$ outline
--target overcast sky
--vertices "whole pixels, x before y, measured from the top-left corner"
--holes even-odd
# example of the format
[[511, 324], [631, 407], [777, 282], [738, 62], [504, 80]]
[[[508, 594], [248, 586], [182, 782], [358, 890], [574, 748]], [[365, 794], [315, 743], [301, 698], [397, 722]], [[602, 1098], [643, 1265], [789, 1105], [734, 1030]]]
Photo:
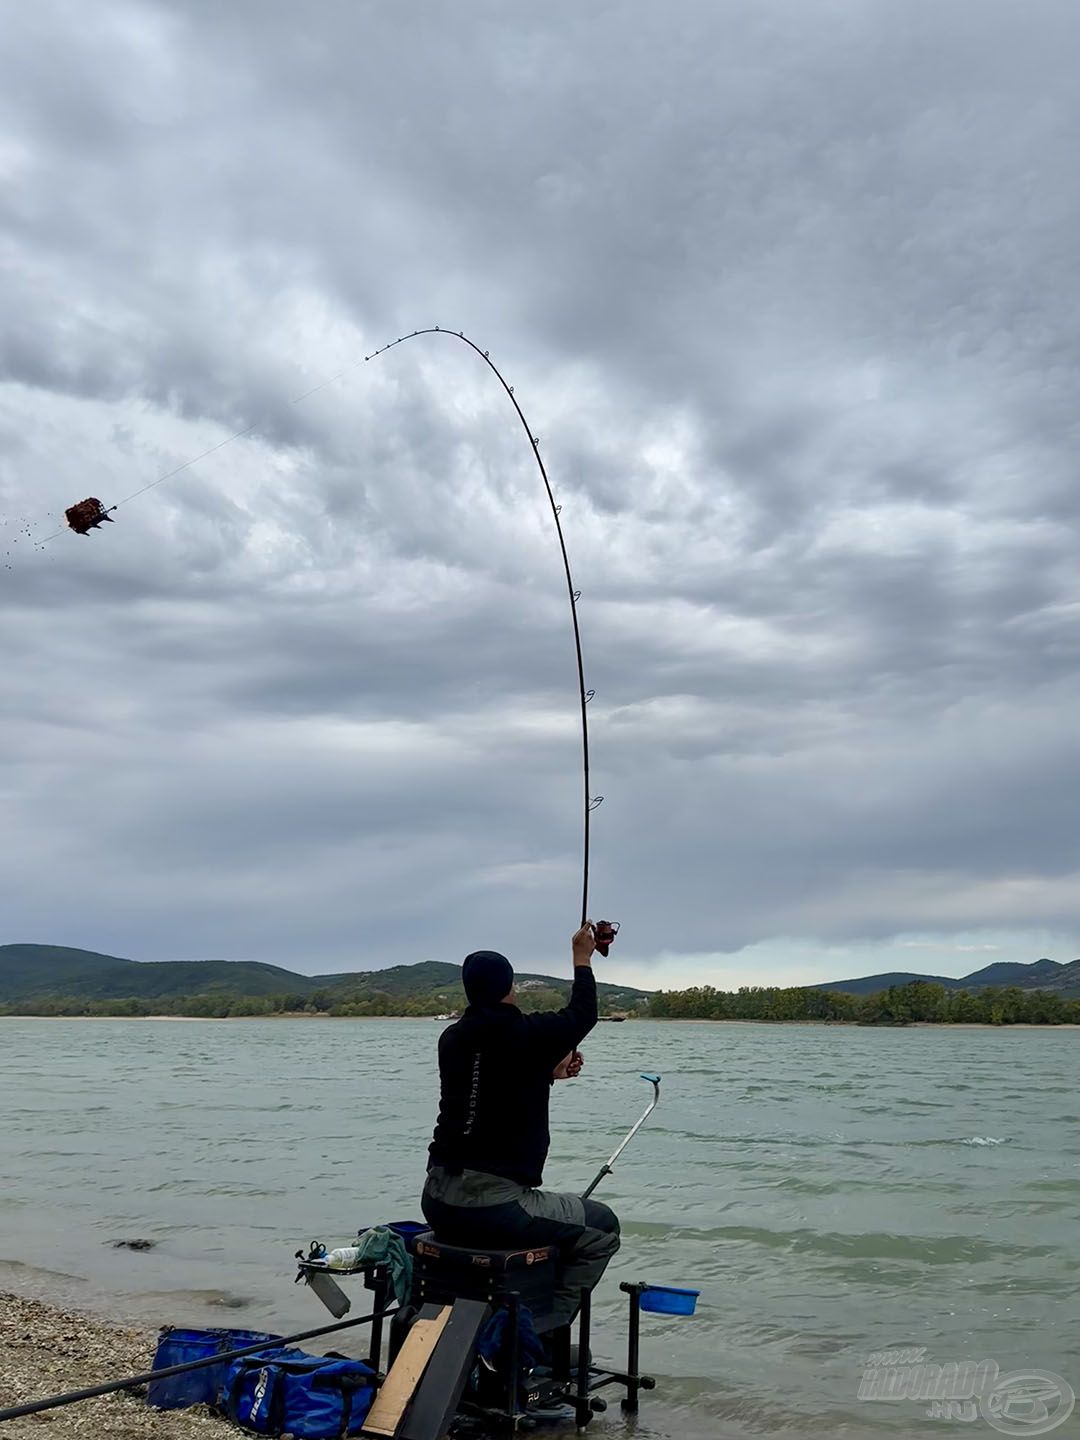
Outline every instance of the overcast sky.
[[[502, 949], [524, 968], [561, 968], [578, 914], [581, 788], [572, 639], [558, 550], [525, 435], [491, 373], [459, 340], [428, 336], [364, 364], [366, 352], [418, 325], [465, 330], [501, 365], [528, 415], [562, 503], [594, 703], [594, 915], [623, 921], [604, 975], [649, 985], [821, 980], [890, 967], [963, 974], [992, 960], [1080, 955], [1079, 445], [1080, 11], [1073, 0], [724, 0], [387, 3], [71, 3], [6, 4], [0, 63], [0, 704], [0, 940], [77, 945], [141, 959], [250, 957], [314, 973]], [[252, 432], [126, 505], [100, 534], [51, 538], [67, 505], [92, 493], [109, 505], [248, 425]]]

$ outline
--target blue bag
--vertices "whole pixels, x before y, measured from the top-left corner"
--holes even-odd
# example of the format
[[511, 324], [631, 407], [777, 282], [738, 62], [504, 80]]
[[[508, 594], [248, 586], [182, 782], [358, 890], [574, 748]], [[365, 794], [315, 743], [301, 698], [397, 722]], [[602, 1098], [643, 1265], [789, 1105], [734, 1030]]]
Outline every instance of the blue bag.
[[362, 1361], [309, 1355], [299, 1349], [277, 1348], [234, 1361], [229, 1367], [217, 1402], [221, 1412], [244, 1429], [268, 1436], [287, 1432], [301, 1440], [330, 1440], [359, 1433], [375, 1396], [374, 1372]]
[[[493, 1315], [479, 1337], [476, 1349], [477, 1358], [481, 1363], [473, 1370], [473, 1382], [479, 1392], [488, 1387], [493, 1379], [498, 1376], [499, 1404], [504, 1403], [501, 1398], [509, 1378], [510, 1342], [508, 1309], [504, 1306]], [[524, 1404], [531, 1373], [537, 1366], [544, 1365], [547, 1359], [542, 1342], [535, 1329], [530, 1310], [525, 1306], [519, 1306], [517, 1384], [520, 1401]]]
[[[479, 1338], [477, 1345], [477, 1355], [496, 1368], [504, 1368], [508, 1360], [509, 1338], [507, 1333], [509, 1318], [507, 1309], [504, 1305], [491, 1318]], [[535, 1329], [531, 1312], [527, 1306], [519, 1306], [518, 1361], [523, 1374], [545, 1363], [546, 1357], [543, 1344]]]
[[[279, 1343], [280, 1337], [269, 1333], [234, 1329], [186, 1329], [168, 1326], [162, 1327], [152, 1369], [158, 1370], [259, 1344], [273, 1345]], [[178, 1409], [202, 1403], [214, 1404], [224, 1381], [229, 1362], [218, 1365], [208, 1365], [196, 1370], [149, 1383], [148, 1404], [160, 1409]]]

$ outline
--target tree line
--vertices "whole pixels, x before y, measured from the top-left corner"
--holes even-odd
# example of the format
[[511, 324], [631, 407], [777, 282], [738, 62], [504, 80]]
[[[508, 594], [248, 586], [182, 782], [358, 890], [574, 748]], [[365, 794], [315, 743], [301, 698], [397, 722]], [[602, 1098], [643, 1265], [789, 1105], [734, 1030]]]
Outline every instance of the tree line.
[[707, 985], [680, 991], [661, 991], [651, 997], [648, 1013], [651, 1018], [725, 1020], [848, 1022], [869, 1025], [903, 1025], [913, 1023], [1059, 1024], [1080, 1022], [1080, 999], [1067, 999], [1051, 992], [1010, 987], [954, 990], [934, 982], [915, 981], [865, 996], [800, 987], [742, 987], [736, 991], [723, 991]]
[[[1009, 987], [953, 990], [936, 983], [917, 981], [862, 996], [803, 987], [744, 987], [732, 992], [705, 986], [678, 991], [660, 991], [630, 1015], [644, 1018], [722, 1020], [843, 1022], [870, 1025], [901, 1025], [913, 1023], [1080, 1024], [1080, 999], [1066, 999], [1052, 992]], [[132, 997], [113, 999], [49, 996], [0, 1005], [0, 1015], [142, 1017], [153, 1015], [217, 1018], [293, 1015], [425, 1017], [460, 1014], [465, 1002], [463, 992], [452, 990], [415, 996], [392, 996], [382, 992], [339, 993], [325, 990], [255, 996], [217, 992], [165, 998]], [[518, 1003], [526, 1012], [559, 1009], [566, 1003], [560, 991], [540, 987], [519, 992]]]
[[[393, 1016], [418, 1018], [459, 1014], [466, 1004], [463, 992], [448, 992], [415, 996], [391, 996], [383, 992], [361, 992], [350, 994], [321, 990], [309, 994], [289, 993], [255, 996], [214, 991], [196, 995], [161, 998], [133, 997], [105, 999], [65, 996], [47, 996], [0, 1004], [0, 1016], [115, 1017], [178, 1016], [192, 1018], [267, 1017], [285, 1015], [324, 1015], [335, 1017]], [[523, 991], [517, 1001], [524, 1011], [559, 1009], [565, 1004], [565, 996], [553, 989], [536, 988]]]

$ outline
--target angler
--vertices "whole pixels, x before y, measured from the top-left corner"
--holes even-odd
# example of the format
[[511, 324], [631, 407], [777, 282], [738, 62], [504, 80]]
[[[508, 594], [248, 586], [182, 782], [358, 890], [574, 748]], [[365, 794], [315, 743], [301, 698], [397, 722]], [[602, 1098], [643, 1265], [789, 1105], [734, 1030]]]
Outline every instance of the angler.
[[557, 1012], [524, 1015], [517, 1007], [511, 963], [498, 952], [480, 951], [466, 957], [461, 977], [469, 1004], [460, 1021], [444, 1030], [438, 1041], [441, 1099], [421, 1208], [437, 1239], [452, 1244], [525, 1249], [554, 1244], [561, 1248], [560, 1277], [551, 1325], [568, 1324], [577, 1313], [582, 1290], [593, 1290], [619, 1246], [619, 1223], [613, 1211], [601, 1202], [540, 1189], [550, 1141], [548, 1111], [552, 1082], [577, 1077], [585, 1063], [576, 1048], [597, 1023], [597, 992], [591, 961], [597, 942], [589, 922], [572, 937], [574, 980], [568, 1005]]
[[[642, 1282], [622, 1282], [618, 1288], [628, 1297], [625, 1368], [596, 1365], [592, 1359], [592, 1286], [576, 1244], [581, 1227], [571, 1227], [562, 1238], [526, 1247], [512, 1218], [509, 1230], [484, 1231], [484, 1206], [472, 1210], [476, 1236], [469, 1244], [451, 1243], [416, 1222], [399, 1222], [361, 1233], [356, 1246], [330, 1252], [316, 1242], [307, 1258], [299, 1252], [299, 1275], [340, 1321], [351, 1305], [336, 1279], [342, 1275], [362, 1275], [376, 1306], [368, 1363], [375, 1372], [381, 1370], [381, 1319], [395, 1281], [377, 1269], [387, 1245], [401, 1242], [411, 1255], [411, 1275], [396, 1286], [401, 1300], [390, 1324], [389, 1367], [358, 1433], [381, 1440], [440, 1440], [514, 1433], [541, 1425], [575, 1423], [580, 1430], [608, 1406], [600, 1392], [612, 1386], [623, 1390], [622, 1409], [631, 1416], [638, 1410], [639, 1392], [654, 1389], [655, 1381], [640, 1370], [641, 1314], [692, 1315], [699, 1292]], [[649, 1105], [576, 1202], [590, 1207], [589, 1197], [659, 1102], [660, 1076], [644, 1075], [654, 1089]], [[568, 1315], [576, 1309], [577, 1345], [572, 1347]], [[568, 1273], [585, 1283], [571, 1300]], [[425, 1191], [424, 1209], [431, 1209], [429, 1189]], [[568, 1206], [577, 1197], [559, 1196]]]

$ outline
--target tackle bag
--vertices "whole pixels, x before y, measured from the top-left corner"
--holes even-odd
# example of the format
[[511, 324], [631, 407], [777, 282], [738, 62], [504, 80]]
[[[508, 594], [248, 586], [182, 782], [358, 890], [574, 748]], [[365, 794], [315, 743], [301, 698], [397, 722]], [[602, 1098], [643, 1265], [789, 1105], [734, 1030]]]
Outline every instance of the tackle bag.
[[234, 1361], [229, 1367], [218, 1398], [218, 1408], [229, 1419], [253, 1433], [276, 1436], [286, 1432], [300, 1440], [330, 1440], [359, 1433], [375, 1396], [374, 1372], [362, 1361], [309, 1355], [299, 1349], [279, 1348]]
[[[269, 1333], [226, 1328], [188, 1329], [166, 1326], [161, 1329], [152, 1369], [157, 1370], [260, 1344], [271, 1346], [280, 1343], [280, 1337]], [[226, 1361], [218, 1365], [206, 1365], [196, 1370], [150, 1382], [148, 1389], [148, 1404], [160, 1409], [178, 1409], [200, 1404], [215, 1404], [230, 1362]]]
[[[476, 1347], [476, 1363], [470, 1376], [475, 1399], [478, 1403], [495, 1408], [504, 1407], [510, 1372], [511, 1335], [508, 1310], [504, 1305], [490, 1319], [479, 1337]], [[522, 1304], [518, 1309], [517, 1390], [519, 1401], [524, 1407], [534, 1369], [548, 1363], [543, 1343], [536, 1332], [530, 1310]]]
[[[504, 1305], [492, 1316], [479, 1338], [476, 1349], [478, 1357], [487, 1362], [494, 1368], [504, 1368], [508, 1365], [510, 1346], [508, 1310]], [[543, 1344], [535, 1329], [532, 1314], [528, 1307], [521, 1305], [518, 1310], [518, 1362], [523, 1376], [547, 1359]]]

